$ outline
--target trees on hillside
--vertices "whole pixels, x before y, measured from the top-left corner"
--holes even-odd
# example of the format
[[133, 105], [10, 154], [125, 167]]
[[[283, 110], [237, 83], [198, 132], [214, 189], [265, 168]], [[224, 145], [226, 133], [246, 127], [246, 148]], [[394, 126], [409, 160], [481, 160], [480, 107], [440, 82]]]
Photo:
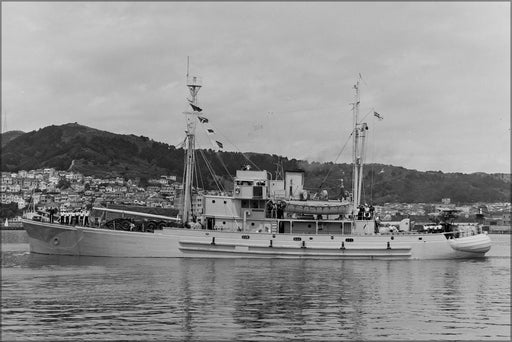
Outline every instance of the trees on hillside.
[[12, 202], [8, 204], [1, 203], [3, 204], [0, 204], [0, 217], [3, 218], [13, 218], [22, 214], [22, 210], [18, 209], [18, 204], [14, 202]]

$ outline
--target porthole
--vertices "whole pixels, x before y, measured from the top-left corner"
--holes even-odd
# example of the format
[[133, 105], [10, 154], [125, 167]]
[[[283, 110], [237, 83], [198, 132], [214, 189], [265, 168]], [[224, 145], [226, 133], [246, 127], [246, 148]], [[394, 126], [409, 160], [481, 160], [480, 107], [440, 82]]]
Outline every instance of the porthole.
[[215, 200], [212, 200], [212, 203], [215, 203]]
[[251, 237], [248, 235], [242, 235], [242, 237], [241, 235], [242, 239], [248, 239]]
[[293, 241], [302, 241], [302, 238], [300, 237], [293, 237]]
[[346, 238], [345, 241], [348, 242], [354, 242], [354, 239], [352, 238]]
[[253, 222], [252, 221], [251, 226], [254, 226], [256, 224]]
[[223, 221], [223, 225], [227, 224], [225, 223], [227, 222]]

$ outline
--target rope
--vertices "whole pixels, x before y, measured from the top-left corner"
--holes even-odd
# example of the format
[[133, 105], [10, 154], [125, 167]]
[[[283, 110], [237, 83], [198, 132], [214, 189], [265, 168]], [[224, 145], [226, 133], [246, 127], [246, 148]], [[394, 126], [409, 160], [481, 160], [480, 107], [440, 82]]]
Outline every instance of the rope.
[[196, 170], [196, 174], [198, 174], [201, 182], [201, 188], [204, 189], [205, 189], [204, 182], [202, 176], [203, 175], [199, 172], [198, 171], [199, 168], [197, 167], [194, 169]]
[[339, 158], [340, 157], [353, 134], [353, 132], [352, 132], [347, 139], [342, 148], [338, 154], [332, 166], [329, 170], [327, 174], [322, 181], [318, 189], [321, 189], [325, 182], [329, 176]]
[[228, 142], [233, 146], [234, 146], [236, 150], [242, 154], [242, 156], [258, 170], [261, 171], [261, 169], [253, 162], [239, 149], [237, 145], [236, 145], [232, 142], [225, 136], [221, 133], [219, 133], [224, 139], [224, 140]]
[[222, 159], [219, 152], [216, 152], [215, 154], [217, 158], [220, 162], [222, 166], [226, 172], [230, 177], [232, 177], [230, 173]]
[[[183, 175], [186, 175], [187, 159], [187, 151], [184, 151], [184, 164], [183, 162], [184, 168]], [[183, 177], [182, 181], [182, 185], [183, 193], [185, 193], [185, 178], [187, 177]]]
[[215, 184], [220, 192], [223, 192], [224, 190], [222, 186], [218, 183], [217, 179], [217, 175], [216, 175], [214, 170], [213, 167], [205, 156], [203, 150], [199, 150], [202, 157], [208, 170], [212, 176], [213, 180], [214, 180]]
[[178, 142], [180, 143], [173, 145], [177, 148], [184, 148], [186, 139], [186, 137], [182, 140], [184, 141]]
[[[206, 126], [205, 127], [205, 129], [207, 137], [211, 144], [214, 148], [213, 149], [222, 166], [226, 172], [226, 174], [231, 175], [227, 167], [220, 156], [218, 152], [219, 152], [219, 147], [217, 144], [208, 132]], [[260, 170], [258, 166], [254, 163], [233, 143], [225, 136], [221, 133], [217, 131], [217, 129], [208, 122], [209, 125], [215, 134], [217, 134], [221, 136], [232, 145], [234, 146], [236, 150], [241, 153], [243, 157], [257, 169]], [[204, 124], [201, 122], [203, 125], [204, 127]]]
[[[198, 169], [195, 165], [193, 172], [194, 170], [195, 180], [196, 187], [199, 187], [199, 180], [198, 173]], [[198, 160], [196, 158], [196, 152], [194, 149], [194, 160]], [[192, 182], [194, 185], [194, 180]]]
[[369, 114], [374, 112], [374, 108], [371, 108], [369, 112], [366, 114], [365, 115], [362, 119], [361, 118], [359, 123], [361, 123]]
[[[371, 147], [372, 145], [371, 152], [371, 159], [373, 162], [372, 161], [371, 172], [370, 191], [370, 204], [373, 204], [373, 197], [374, 177], [374, 169], [375, 165], [374, 160], [374, 154], [375, 146], [373, 143], [373, 138], [371, 141]], [[375, 128], [374, 122], [375, 124], [375, 115], [372, 120], [372, 124]]]

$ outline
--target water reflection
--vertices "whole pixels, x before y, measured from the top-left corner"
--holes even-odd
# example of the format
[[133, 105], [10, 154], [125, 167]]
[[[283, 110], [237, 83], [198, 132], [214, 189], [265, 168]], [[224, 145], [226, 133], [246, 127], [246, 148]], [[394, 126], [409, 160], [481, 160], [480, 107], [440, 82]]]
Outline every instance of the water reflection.
[[490, 258], [479, 261], [358, 261], [177, 259], [127, 259], [31, 255], [22, 250], [2, 250], [2, 339], [69, 340], [82, 339], [171, 340], [197, 341], [206, 340], [333, 340], [354, 339], [358, 340], [467, 339], [510, 339], [510, 260], [506, 258]]

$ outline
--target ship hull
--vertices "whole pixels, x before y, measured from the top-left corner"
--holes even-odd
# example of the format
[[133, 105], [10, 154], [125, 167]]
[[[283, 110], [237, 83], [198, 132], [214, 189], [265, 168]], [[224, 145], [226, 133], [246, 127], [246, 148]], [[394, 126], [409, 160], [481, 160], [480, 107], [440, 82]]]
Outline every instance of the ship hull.
[[[183, 258], [188, 257], [217, 258], [256, 258], [317, 259], [382, 259], [386, 260], [425, 259], [483, 258], [490, 247], [491, 241], [487, 235], [481, 234], [470, 237], [475, 244], [465, 238], [448, 240], [441, 234], [375, 235], [371, 236], [314, 234], [281, 234], [230, 232], [168, 228], [153, 233], [131, 232], [88, 227], [70, 226], [32, 221], [22, 221], [28, 235], [31, 253], [58, 255], [117, 257]], [[454, 240], [458, 248], [453, 248]]]

